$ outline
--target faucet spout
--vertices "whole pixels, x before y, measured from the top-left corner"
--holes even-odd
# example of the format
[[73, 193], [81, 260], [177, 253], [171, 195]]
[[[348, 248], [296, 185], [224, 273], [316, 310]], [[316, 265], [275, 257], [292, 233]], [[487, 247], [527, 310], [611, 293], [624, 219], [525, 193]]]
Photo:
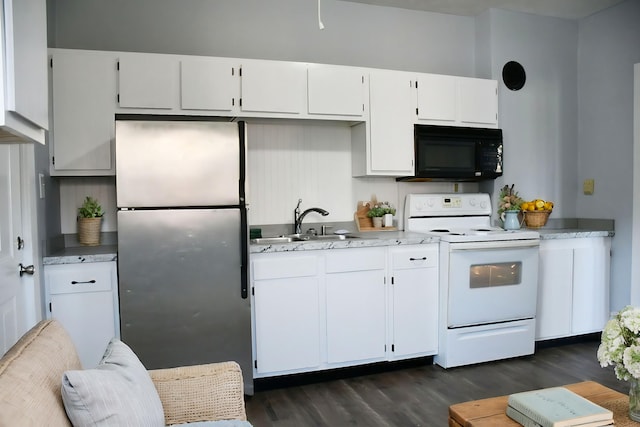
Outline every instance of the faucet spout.
[[310, 212], [314, 212], [318, 213], [323, 216], [329, 215], [329, 212], [323, 209], [316, 207], [314, 207], [307, 209], [301, 213], [299, 207], [302, 200], [300, 198], [298, 204], [294, 212], [294, 234], [300, 234], [302, 227], [302, 222], [306, 215], [310, 213]]

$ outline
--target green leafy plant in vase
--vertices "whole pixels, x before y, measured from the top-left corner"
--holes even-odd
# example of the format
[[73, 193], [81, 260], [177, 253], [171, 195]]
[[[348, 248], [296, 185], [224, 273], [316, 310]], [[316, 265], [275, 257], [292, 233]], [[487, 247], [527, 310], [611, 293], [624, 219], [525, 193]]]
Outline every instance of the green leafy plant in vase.
[[82, 205], [78, 210], [78, 238], [81, 245], [94, 246], [99, 245], [100, 241], [100, 237], [101, 223], [104, 212], [98, 201], [94, 198], [87, 196]]

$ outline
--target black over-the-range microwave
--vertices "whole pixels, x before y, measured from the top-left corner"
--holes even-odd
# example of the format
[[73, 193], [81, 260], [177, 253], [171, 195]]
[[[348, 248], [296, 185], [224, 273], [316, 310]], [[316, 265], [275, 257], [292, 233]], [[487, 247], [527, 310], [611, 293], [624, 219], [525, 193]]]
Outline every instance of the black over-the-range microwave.
[[455, 127], [415, 124], [414, 128], [415, 150], [415, 176], [398, 178], [397, 181], [477, 181], [491, 179], [501, 176], [503, 172], [503, 138], [501, 129]]

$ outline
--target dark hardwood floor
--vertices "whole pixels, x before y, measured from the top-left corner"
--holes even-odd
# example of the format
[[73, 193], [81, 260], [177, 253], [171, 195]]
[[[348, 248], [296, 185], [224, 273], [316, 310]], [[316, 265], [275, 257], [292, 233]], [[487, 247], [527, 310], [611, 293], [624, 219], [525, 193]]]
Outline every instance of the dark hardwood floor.
[[531, 356], [456, 368], [444, 369], [431, 363], [429, 359], [421, 360], [418, 366], [379, 366], [334, 372], [322, 375], [306, 375], [278, 381], [256, 381], [256, 394], [247, 398], [246, 406], [248, 419], [254, 427], [357, 426], [447, 426], [448, 406], [455, 403], [497, 396], [522, 391], [592, 380], [624, 393], [628, 393], [628, 383], [617, 380], [611, 367], [601, 369], [596, 356], [599, 337], [590, 336], [577, 342], [546, 344]]

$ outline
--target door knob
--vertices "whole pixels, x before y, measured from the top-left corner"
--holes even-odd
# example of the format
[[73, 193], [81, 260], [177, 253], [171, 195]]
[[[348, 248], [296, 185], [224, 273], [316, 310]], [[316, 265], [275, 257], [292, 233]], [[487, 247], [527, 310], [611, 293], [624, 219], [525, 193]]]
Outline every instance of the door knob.
[[25, 274], [33, 275], [35, 270], [35, 269], [34, 265], [24, 266], [23, 265], [21, 262], [19, 265], [20, 266], [20, 270], [19, 273], [21, 277]]

